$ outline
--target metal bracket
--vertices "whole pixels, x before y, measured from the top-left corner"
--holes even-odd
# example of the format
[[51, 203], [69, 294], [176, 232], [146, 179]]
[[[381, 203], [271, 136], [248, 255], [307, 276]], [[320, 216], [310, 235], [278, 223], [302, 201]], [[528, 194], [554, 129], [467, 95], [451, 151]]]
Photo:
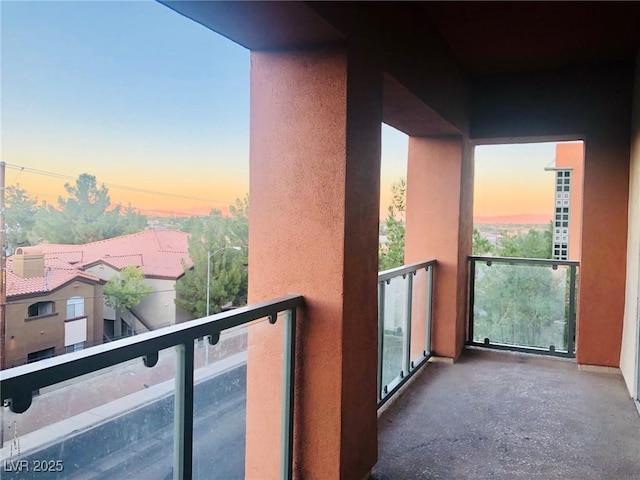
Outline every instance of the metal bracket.
[[150, 368], [155, 366], [158, 362], [159, 357], [159, 353], [158, 352], [154, 352], [149, 354], [148, 354], [143, 357], [143, 362], [145, 366]]
[[271, 314], [273, 315], [269, 315], [268, 320], [271, 325], [275, 324], [277, 320], [277, 314]]
[[217, 344], [219, 342], [220, 338], [220, 332], [218, 331], [219, 332], [214, 332], [208, 336], [208, 340], [209, 344], [213, 346]]
[[32, 396], [29, 392], [29, 394], [25, 394], [17, 395], [9, 399], [9, 407], [11, 412], [21, 414], [28, 410], [32, 403]]

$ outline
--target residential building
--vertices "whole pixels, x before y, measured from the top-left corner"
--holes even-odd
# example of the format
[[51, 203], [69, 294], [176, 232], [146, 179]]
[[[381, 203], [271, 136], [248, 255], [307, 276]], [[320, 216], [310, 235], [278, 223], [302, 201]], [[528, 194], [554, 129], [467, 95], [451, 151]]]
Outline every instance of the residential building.
[[110, 338], [152, 330], [184, 321], [190, 318], [188, 314], [175, 305], [175, 283], [192, 264], [188, 256], [187, 233], [174, 230], [147, 230], [144, 231], [80, 245], [42, 244], [38, 246], [47, 258], [58, 259], [69, 263], [79, 269], [106, 281], [119, 273], [121, 269], [127, 266], [135, 266], [140, 268], [144, 275], [144, 281], [152, 290], [140, 303], [117, 318], [115, 310], [106, 305], [104, 306], [105, 334]]
[[544, 170], [555, 171], [555, 189], [553, 231], [552, 258], [560, 260], [580, 260], [580, 235], [582, 224], [582, 199], [583, 177], [584, 147], [583, 142], [572, 142], [570, 143], [560, 143], [556, 145], [556, 155], [553, 167], [548, 167]]
[[7, 281], [6, 334], [4, 349], [6, 368], [35, 361], [102, 343], [103, 337], [103, 286], [105, 281], [97, 276], [79, 269], [70, 264], [55, 258], [47, 258], [39, 247], [18, 247], [14, 255], [8, 259], [6, 275]]

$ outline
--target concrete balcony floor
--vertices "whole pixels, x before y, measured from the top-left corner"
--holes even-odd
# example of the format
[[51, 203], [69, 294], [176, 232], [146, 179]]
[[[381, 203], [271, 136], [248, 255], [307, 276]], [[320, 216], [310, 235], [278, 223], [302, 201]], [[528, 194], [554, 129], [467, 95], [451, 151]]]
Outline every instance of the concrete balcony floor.
[[538, 356], [472, 349], [465, 351], [457, 364], [430, 363], [379, 419], [379, 461], [373, 471], [373, 479], [580, 479], [640, 479], [640, 417], [619, 374], [579, 371], [575, 362]]

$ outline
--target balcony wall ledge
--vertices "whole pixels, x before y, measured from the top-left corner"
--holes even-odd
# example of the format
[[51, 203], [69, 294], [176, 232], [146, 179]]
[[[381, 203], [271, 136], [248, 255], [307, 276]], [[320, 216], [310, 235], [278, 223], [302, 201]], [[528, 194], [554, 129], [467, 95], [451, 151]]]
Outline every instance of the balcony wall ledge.
[[578, 367], [579, 371], [598, 373], [602, 373], [622, 375], [621, 370], [617, 367], [602, 366], [586, 364], [579, 364]]
[[452, 364], [456, 363], [456, 359], [451, 357], [431, 356], [428, 361], [432, 363], [439, 363]]

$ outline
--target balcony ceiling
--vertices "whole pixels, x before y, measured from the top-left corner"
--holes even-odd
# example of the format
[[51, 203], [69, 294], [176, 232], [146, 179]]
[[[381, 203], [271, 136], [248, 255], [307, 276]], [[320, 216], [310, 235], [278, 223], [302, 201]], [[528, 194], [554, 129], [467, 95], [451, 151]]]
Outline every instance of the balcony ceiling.
[[490, 74], [612, 62], [633, 58], [640, 47], [640, 2], [423, 2], [416, 5], [443, 37], [463, 70], [472, 75]]
[[609, 65], [624, 63], [628, 70], [640, 48], [640, 2], [300, 2], [247, 2], [159, 0], [170, 8], [252, 50], [265, 51], [323, 46], [348, 43], [369, 53], [385, 72], [383, 121], [410, 135], [419, 136], [458, 134], [468, 129], [468, 88], [487, 76], [578, 67], [574, 71], [607, 70]]
[[633, 58], [640, 47], [640, 2], [236, 2], [159, 0], [171, 8], [251, 49], [266, 50], [335, 42], [358, 38], [376, 44], [384, 50], [394, 50], [399, 46], [409, 50], [433, 46], [446, 48], [463, 71], [470, 75], [492, 74], [614, 62]]

